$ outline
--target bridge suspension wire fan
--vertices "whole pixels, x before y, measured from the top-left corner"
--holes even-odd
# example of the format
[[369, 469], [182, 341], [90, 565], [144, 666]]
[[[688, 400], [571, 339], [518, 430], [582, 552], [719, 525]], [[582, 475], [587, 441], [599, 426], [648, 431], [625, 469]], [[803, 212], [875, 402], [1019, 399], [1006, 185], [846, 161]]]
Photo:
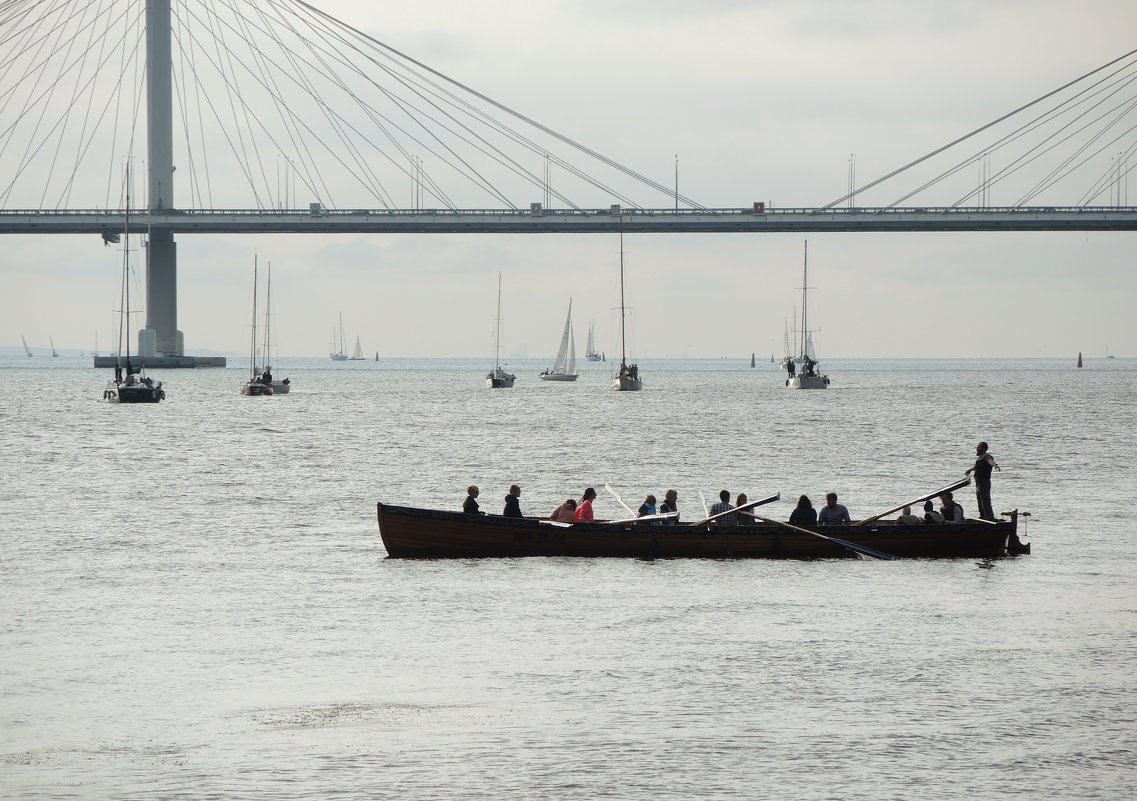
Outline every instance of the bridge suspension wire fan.
[[[648, 193], [701, 210], [702, 205], [465, 84], [309, 4], [295, 0], [171, 0], [171, 76], [176, 184], [182, 192], [164, 205], [189, 209], [274, 208], [293, 205], [297, 186], [311, 201], [333, 208], [403, 208], [410, 187], [413, 204], [447, 208], [525, 208], [534, 196], [575, 209], [618, 203], [643, 208], [635, 195]], [[146, 0], [8, 0], [0, 4], [0, 38], [8, 55], [0, 66], [0, 147], [6, 180], [0, 180], [0, 206], [111, 207], [114, 165], [146, 138]]]
[[[827, 210], [884, 183], [977, 136], [1112, 67], [1116, 69], [1013, 131], [983, 146], [970, 156], [942, 171], [886, 206], [892, 209], [995, 152], [1021, 140], [1029, 133], [1037, 133], [1043, 138], [1029, 145], [991, 178], [984, 177], [983, 185], [969, 192], [955, 202], [954, 207], [988, 191], [991, 184], [1004, 179], [1046, 155], [1053, 154], [1059, 145], [1073, 142], [1076, 134], [1091, 132], [1089, 141], [1082, 141], [1040, 180], [1021, 195], [1015, 205], [1023, 205], [1090, 162], [1137, 130], [1137, 122], [1122, 130], [1118, 130], [1137, 110], [1137, 100], [1133, 96], [1137, 50], [1133, 50], [994, 120], [832, 201], [821, 208]], [[1086, 193], [1078, 205], [1084, 205], [1101, 194], [1107, 181], [1098, 180], [1094, 188]], [[1130, 92], [1113, 106], [1103, 107], [1107, 102], [1126, 90]], [[1103, 140], [1110, 131], [1114, 131], [1114, 137], [1094, 150], [1090, 146]], [[1057, 125], [1058, 129], [1046, 134], [1041, 133], [1047, 124]], [[1132, 153], [1135, 145], [1131, 140], [1126, 151]], [[1060, 123], [1062, 118], [1071, 114], [1073, 118]]]

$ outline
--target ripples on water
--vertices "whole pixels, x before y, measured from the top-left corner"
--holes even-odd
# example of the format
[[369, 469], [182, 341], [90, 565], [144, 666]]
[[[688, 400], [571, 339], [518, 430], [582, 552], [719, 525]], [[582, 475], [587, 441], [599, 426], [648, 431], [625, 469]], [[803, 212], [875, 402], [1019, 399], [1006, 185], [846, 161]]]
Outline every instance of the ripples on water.
[[[607, 365], [588, 365], [574, 386], [537, 382], [541, 362], [513, 364], [521, 378], [512, 392], [483, 389], [476, 361], [330, 363], [298, 359], [289, 397], [239, 398], [240, 370], [169, 371], [169, 401], [153, 408], [97, 404], [104, 377], [75, 363], [39, 368], [0, 359], [2, 459], [0, 798], [262, 799], [1121, 798], [1134, 787], [1135, 550], [1130, 522], [1137, 497], [1133, 403], [1137, 363], [1117, 359], [1079, 371], [1048, 361], [827, 362], [835, 384], [829, 392], [785, 392], [775, 368], [714, 361], [643, 362], [648, 387], [639, 395], [610, 392]], [[982, 437], [1005, 469], [994, 477], [996, 507], [1030, 509], [1034, 556], [1000, 561], [855, 562], [528, 560], [405, 562], [385, 559], [374, 523], [374, 501], [457, 508], [469, 482], [482, 486], [483, 507], [494, 511], [510, 482], [521, 483], [526, 512], [541, 513], [589, 485], [613, 484], [630, 504], [674, 486], [689, 518], [722, 489], [783, 496], [776, 513], [787, 516], [795, 496], [836, 490], [857, 516], [875, 513], [961, 477]], [[598, 513], [618, 515], [619, 505], [601, 489]]]

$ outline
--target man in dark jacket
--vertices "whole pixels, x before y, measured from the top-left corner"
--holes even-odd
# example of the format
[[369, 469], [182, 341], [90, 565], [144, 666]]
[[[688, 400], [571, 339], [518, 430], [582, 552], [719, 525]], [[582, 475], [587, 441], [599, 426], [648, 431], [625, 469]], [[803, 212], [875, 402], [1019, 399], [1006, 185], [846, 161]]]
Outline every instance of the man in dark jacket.
[[510, 517], [519, 518], [523, 517], [520, 507], [519, 502], [521, 491], [519, 486], [515, 484], [510, 487], [509, 493], [505, 497], [505, 502], [503, 516]]

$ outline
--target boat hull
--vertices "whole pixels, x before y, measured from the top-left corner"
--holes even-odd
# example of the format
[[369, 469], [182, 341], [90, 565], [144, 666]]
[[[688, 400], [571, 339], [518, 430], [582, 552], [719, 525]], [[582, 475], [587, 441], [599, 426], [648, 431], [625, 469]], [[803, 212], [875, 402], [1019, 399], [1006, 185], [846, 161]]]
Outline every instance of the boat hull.
[[271, 384], [272, 390], [274, 395], [283, 394], [288, 394], [291, 387], [290, 380], [287, 379], [282, 381], [273, 380]]
[[[511, 518], [377, 504], [378, 528], [389, 558], [487, 558], [520, 557], [709, 558], [818, 559], [857, 557], [853, 551], [826, 539], [771, 524], [728, 526], [631, 523], [615, 524], [594, 523], [556, 524], [533, 518]], [[1017, 543], [1017, 518], [996, 523], [977, 521], [954, 525], [899, 525], [892, 522], [864, 526], [822, 527], [818, 532], [901, 558], [993, 558], [1007, 555], [1008, 540]]]
[[157, 403], [165, 398], [165, 390], [160, 386], [148, 386], [144, 384], [126, 385], [116, 385], [112, 383], [105, 388], [103, 397], [107, 402], [116, 403]]
[[613, 378], [612, 389], [618, 391], [640, 391], [643, 387], [643, 383], [642, 379], [633, 377], [626, 375], [619, 375]]
[[827, 389], [830, 383], [828, 377], [823, 375], [803, 376], [798, 375], [787, 379], [786, 383], [786, 387], [790, 389]]
[[275, 394], [271, 385], [262, 384], [258, 382], [248, 382], [241, 387], [240, 394], [247, 396], [270, 396]]
[[539, 373], [539, 379], [547, 381], [576, 381], [580, 374], [554, 373], [545, 372], [547, 373]]

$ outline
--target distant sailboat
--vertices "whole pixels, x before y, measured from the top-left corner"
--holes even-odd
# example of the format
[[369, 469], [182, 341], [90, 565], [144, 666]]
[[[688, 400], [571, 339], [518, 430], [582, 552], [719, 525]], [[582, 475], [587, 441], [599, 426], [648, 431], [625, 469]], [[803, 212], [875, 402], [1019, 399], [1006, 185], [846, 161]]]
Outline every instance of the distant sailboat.
[[[146, 375], [140, 354], [138, 368], [133, 365], [130, 355], [130, 248], [129, 219], [130, 197], [129, 192], [130, 174], [128, 169], [126, 179], [126, 196], [123, 241], [123, 269], [121, 291], [121, 307], [119, 311], [118, 344], [113, 380], [107, 382], [103, 394], [103, 399], [112, 403], [158, 403], [166, 397], [162, 382], [155, 382]], [[122, 354], [125, 344], [125, 360]]]
[[807, 291], [808, 287], [808, 245], [806, 241], [803, 262], [802, 318], [800, 346], [800, 370], [795, 371], [793, 359], [789, 360], [786, 368], [789, 375], [784, 386], [793, 389], [823, 389], [828, 387], [830, 383], [828, 376], [817, 371], [817, 362], [808, 323]]
[[30, 358], [33, 354], [28, 347], [26, 341], [23, 334], [21, 332], [21, 339], [26, 356]]
[[349, 359], [355, 361], [361, 361], [366, 360], [362, 352], [360, 339], [358, 335], [354, 350]]
[[252, 327], [250, 349], [250, 379], [241, 386], [240, 395], [257, 397], [270, 396], [274, 393], [270, 381], [266, 383], [258, 373], [256, 365], [257, 305], [256, 301], [257, 295], [257, 267], [255, 258], [254, 263], [254, 281]]
[[331, 361], [343, 361], [347, 360], [346, 345], [343, 332], [342, 311], [339, 316], [339, 328], [338, 335], [333, 328], [333, 337], [332, 344], [333, 350], [330, 354]]
[[620, 240], [620, 329], [621, 361], [617, 375], [613, 379], [613, 389], [619, 391], [637, 391], [642, 390], [643, 382], [638, 370], [638, 365], [634, 363], [630, 365], [627, 363], [626, 342], [626, 311], [625, 298], [623, 232], [621, 217]]
[[274, 394], [288, 394], [291, 387], [290, 379], [277, 380], [272, 375], [271, 355], [272, 345], [270, 333], [271, 329], [271, 263], [269, 263], [266, 277], [265, 331], [262, 355], [264, 362], [263, 371], [260, 378], [261, 383], [266, 383], [270, 385]]
[[486, 375], [486, 386], [492, 388], [513, 388], [516, 376], [502, 368], [499, 361], [500, 347], [501, 305], [501, 273], [499, 272], [498, 290], [497, 313], [495, 320], [495, 368]]
[[595, 346], [595, 335], [594, 331], [595, 325], [595, 321], [590, 322], [586, 346], [586, 360], [595, 362], [604, 360], [602, 354], [596, 351]]
[[54, 346], [53, 339], [49, 336], [49, 342], [51, 346], [52, 352], [52, 357], [58, 357], [59, 355]]
[[571, 312], [572, 302], [570, 297], [568, 312], [560, 345], [552, 367], [539, 374], [541, 380], [560, 381], [575, 381], [578, 377], [576, 370], [576, 363], [575, 344], [571, 322]]
[[1082, 368], [1083, 366], [1083, 361], [1082, 354], [1083, 353], [1079, 352], [1077, 362], [1077, 368]]

